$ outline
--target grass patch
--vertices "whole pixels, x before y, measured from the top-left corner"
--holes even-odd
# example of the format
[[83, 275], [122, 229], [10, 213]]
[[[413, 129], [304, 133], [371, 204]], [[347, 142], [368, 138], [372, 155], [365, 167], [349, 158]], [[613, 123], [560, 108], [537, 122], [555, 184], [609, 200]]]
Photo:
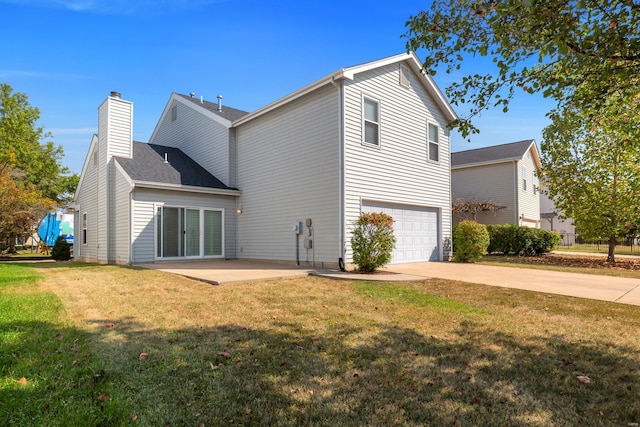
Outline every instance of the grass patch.
[[440, 311], [445, 311], [454, 314], [480, 314], [482, 311], [466, 303], [458, 300], [439, 296], [429, 293], [424, 290], [414, 289], [404, 284], [395, 284], [380, 282], [370, 282], [362, 281], [353, 283], [356, 292], [375, 298], [380, 301], [390, 304], [427, 308]]
[[[36, 289], [45, 300], [28, 303], [52, 307], [44, 330], [61, 351], [31, 352], [32, 363], [50, 363], [39, 358], [62, 358], [38, 371], [40, 376], [59, 379], [31, 390], [14, 382], [27, 374], [11, 373], [12, 382], [1, 390], [0, 401], [40, 401], [21, 411], [0, 406], [0, 425], [180, 425], [348, 425], [422, 426], [433, 425], [547, 426], [564, 425], [625, 425], [640, 421], [640, 344], [636, 335], [640, 327], [638, 307], [435, 279], [408, 283], [347, 282], [315, 277], [214, 286], [157, 271], [66, 263], [34, 264], [34, 270], [45, 269]], [[49, 414], [55, 398], [38, 396], [40, 391], [58, 384], [82, 362], [84, 374], [56, 388], [65, 402], [53, 416], [39, 414], [49, 400]], [[83, 419], [71, 418], [79, 408], [84, 408]]]
[[[608, 244], [604, 243], [599, 245], [593, 244], [576, 244], [569, 246], [560, 246], [554, 250], [556, 251], [561, 252], [580, 252], [591, 253], [608, 254]], [[629, 255], [640, 256], [640, 247], [636, 245], [632, 247], [627, 245], [616, 245], [615, 254], [624, 255]]]
[[118, 404], [113, 404], [108, 399], [110, 386], [97, 361], [92, 355], [85, 333], [60, 321], [63, 308], [61, 301], [55, 294], [34, 289], [36, 282], [41, 276], [34, 269], [19, 265], [0, 264], [0, 424], [22, 426], [44, 425], [53, 426], [108, 425], [115, 420], [118, 425], [124, 418]]

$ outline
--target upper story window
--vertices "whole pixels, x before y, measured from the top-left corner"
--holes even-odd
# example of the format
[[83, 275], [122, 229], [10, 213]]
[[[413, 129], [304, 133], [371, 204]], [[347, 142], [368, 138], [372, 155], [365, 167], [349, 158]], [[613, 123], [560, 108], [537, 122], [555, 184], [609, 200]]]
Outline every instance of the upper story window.
[[176, 120], [177, 120], [177, 105], [173, 105], [171, 109], [171, 120], [172, 122]]
[[523, 190], [526, 191], [527, 189], [527, 170], [525, 166], [523, 166], [522, 169], [522, 180]]
[[439, 162], [439, 127], [431, 123], [426, 124], [428, 128], [427, 137], [428, 141], [427, 142], [428, 148], [427, 146], [428, 161]]
[[532, 178], [532, 182], [533, 192], [534, 195], [537, 194], [537, 193], [539, 189], [539, 184], [538, 179], [534, 171]]
[[380, 106], [379, 102], [371, 98], [363, 97], [363, 142], [374, 145], [379, 146], [380, 142]]

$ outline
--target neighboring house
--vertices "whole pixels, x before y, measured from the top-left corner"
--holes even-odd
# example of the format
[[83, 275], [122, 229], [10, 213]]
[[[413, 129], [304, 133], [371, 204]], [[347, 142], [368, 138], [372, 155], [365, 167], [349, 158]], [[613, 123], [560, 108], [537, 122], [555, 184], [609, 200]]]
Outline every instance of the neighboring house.
[[195, 96], [172, 94], [148, 143], [132, 142], [133, 104], [113, 92], [99, 108], [97, 135], [93, 136], [75, 197], [76, 221], [76, 260], [126, 264], [176, 260], [223, 258], [257, 259], [332, 265], [351, 262], [350, 237], [354, 222], [362, 211], [384, 211], [394, 216], [397, 241], [392, 263], [439, 260], [448, 256], [451, 235], [450, 164], [449, 123], [457, 116], [431, 78], [422, 72], [419, 59], [411, 52], [340, 70], [251, 113], [223, 106], [221, 96], [213, 104]]
[[[480, 201], [488, 201], [506, 208], [496, 212], [483, 212], [478, 214], [477, 221], [484, 224], [514, 224], [540, 228], [540, 190], [536, 173], [541, 167], [538, 149], [534, 140], [523, 141], [451, 153], [452, 173], [452, 198], [471, 198]], [[454, 223], [467, 218], [459, 217], [454, 219]]]
[[541, 228], [560, 233], [562, 238], [561, 245], [570, 245], [575, 244], [576, 237], [576, 233], [572, 218], [559, 219], [559, 215], [563, 213], [557, 209], [554, 202], [542, 191], [540, 200], [541, 210]]

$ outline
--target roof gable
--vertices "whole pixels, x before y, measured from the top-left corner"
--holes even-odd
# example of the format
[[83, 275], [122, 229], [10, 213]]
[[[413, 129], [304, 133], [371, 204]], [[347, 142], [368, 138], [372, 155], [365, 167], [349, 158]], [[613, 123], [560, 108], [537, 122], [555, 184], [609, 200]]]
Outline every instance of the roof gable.
[[190, 96], [185, 95], [176, 93], [176, 95], [194, 104], [202, 107], [211, 112], [232, 122], [250, 113], [245, 111], [222, 105], [221, 111], [218, 110], [218, 104], [211, 102], [205, 100], [201, 98], [200, 99]]
[[531, 150], [537, 167], [541, 169], [541, 165], [535, 140], [530, 139], [521, 141], [481, 148], [456, 152], [451, 154], [451, 165], [453, 169], [467, 167], [499, 163], [523, 159], [527, 152]]
[[417, 56], [414, 52], [409, 52], [354, 66], [341, 69], [310, 84], [284, 97], [234, 121], [233, 126], [238, 126], [297, 99], [324, 86], [346, 80], [353, 80], [356, 75], [373, 69], [378, 68], [397, 63], [406, 62], [421, 78], [421, 82], [429, 94], [433, 97], [438, 108], [440, 108], [444, 116], [447, 121], [452, 121], [458, 118], [451, 106], [433, 80], [433, 79], [422, 70], [422, 66]]
[[[132, 181], [162, 184], [174, 186], [185, 186], [227, 190], [235, 190], [227, 186], [179, 149], [175, 148], [139, 142], [133, 142], [133, 157], [130, 159], [118, 157], [113, 157]], [[165, 154], [167, 159], [165, 163]]]

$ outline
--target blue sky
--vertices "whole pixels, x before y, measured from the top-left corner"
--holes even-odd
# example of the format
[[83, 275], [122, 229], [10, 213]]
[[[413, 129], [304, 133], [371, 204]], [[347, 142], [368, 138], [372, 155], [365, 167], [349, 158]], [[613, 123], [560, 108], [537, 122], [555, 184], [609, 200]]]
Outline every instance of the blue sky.
[[[214, 102], [220, 93], [226, 106], [252, 111], [341, 68], [405, 52], [404, 25], [410, 15], [428, 7], [429, 2], [413, 0], [373, 2], [369, 0], [338, 2], [295, 0], [0, 0], [3, 34], [0, 43], [0, 80], [28, 96], [30, 104], [39, 108], [41, 113], [40, 125], [53, 134], [53, 141], [64, 148], [65, 156], [62, 163], [79, 174], [92, 136], [97, 130], [97, 106], [113, 91], [120, 91], [123, 98], [134, 102], [134, 140], [148, 140], [171, 93], [194, 93]], [[542, 129], [549, 122], [544, 115], [553, 105], [540, 97], [522, 93], [517, 98], [506, 115], [499, 108], [484, 113], [474, 122], [482, 131], [469, 142], [452, 133], [452, 152], [533, 138], [540, 143]], [[441, 89], [463, 76], [438, 73], [434, 79]], [[453, 106], [460, 116], [467, 114], [464, 106]], [[464, 68], [473, 70], [483, 64], [470, 62]]]

